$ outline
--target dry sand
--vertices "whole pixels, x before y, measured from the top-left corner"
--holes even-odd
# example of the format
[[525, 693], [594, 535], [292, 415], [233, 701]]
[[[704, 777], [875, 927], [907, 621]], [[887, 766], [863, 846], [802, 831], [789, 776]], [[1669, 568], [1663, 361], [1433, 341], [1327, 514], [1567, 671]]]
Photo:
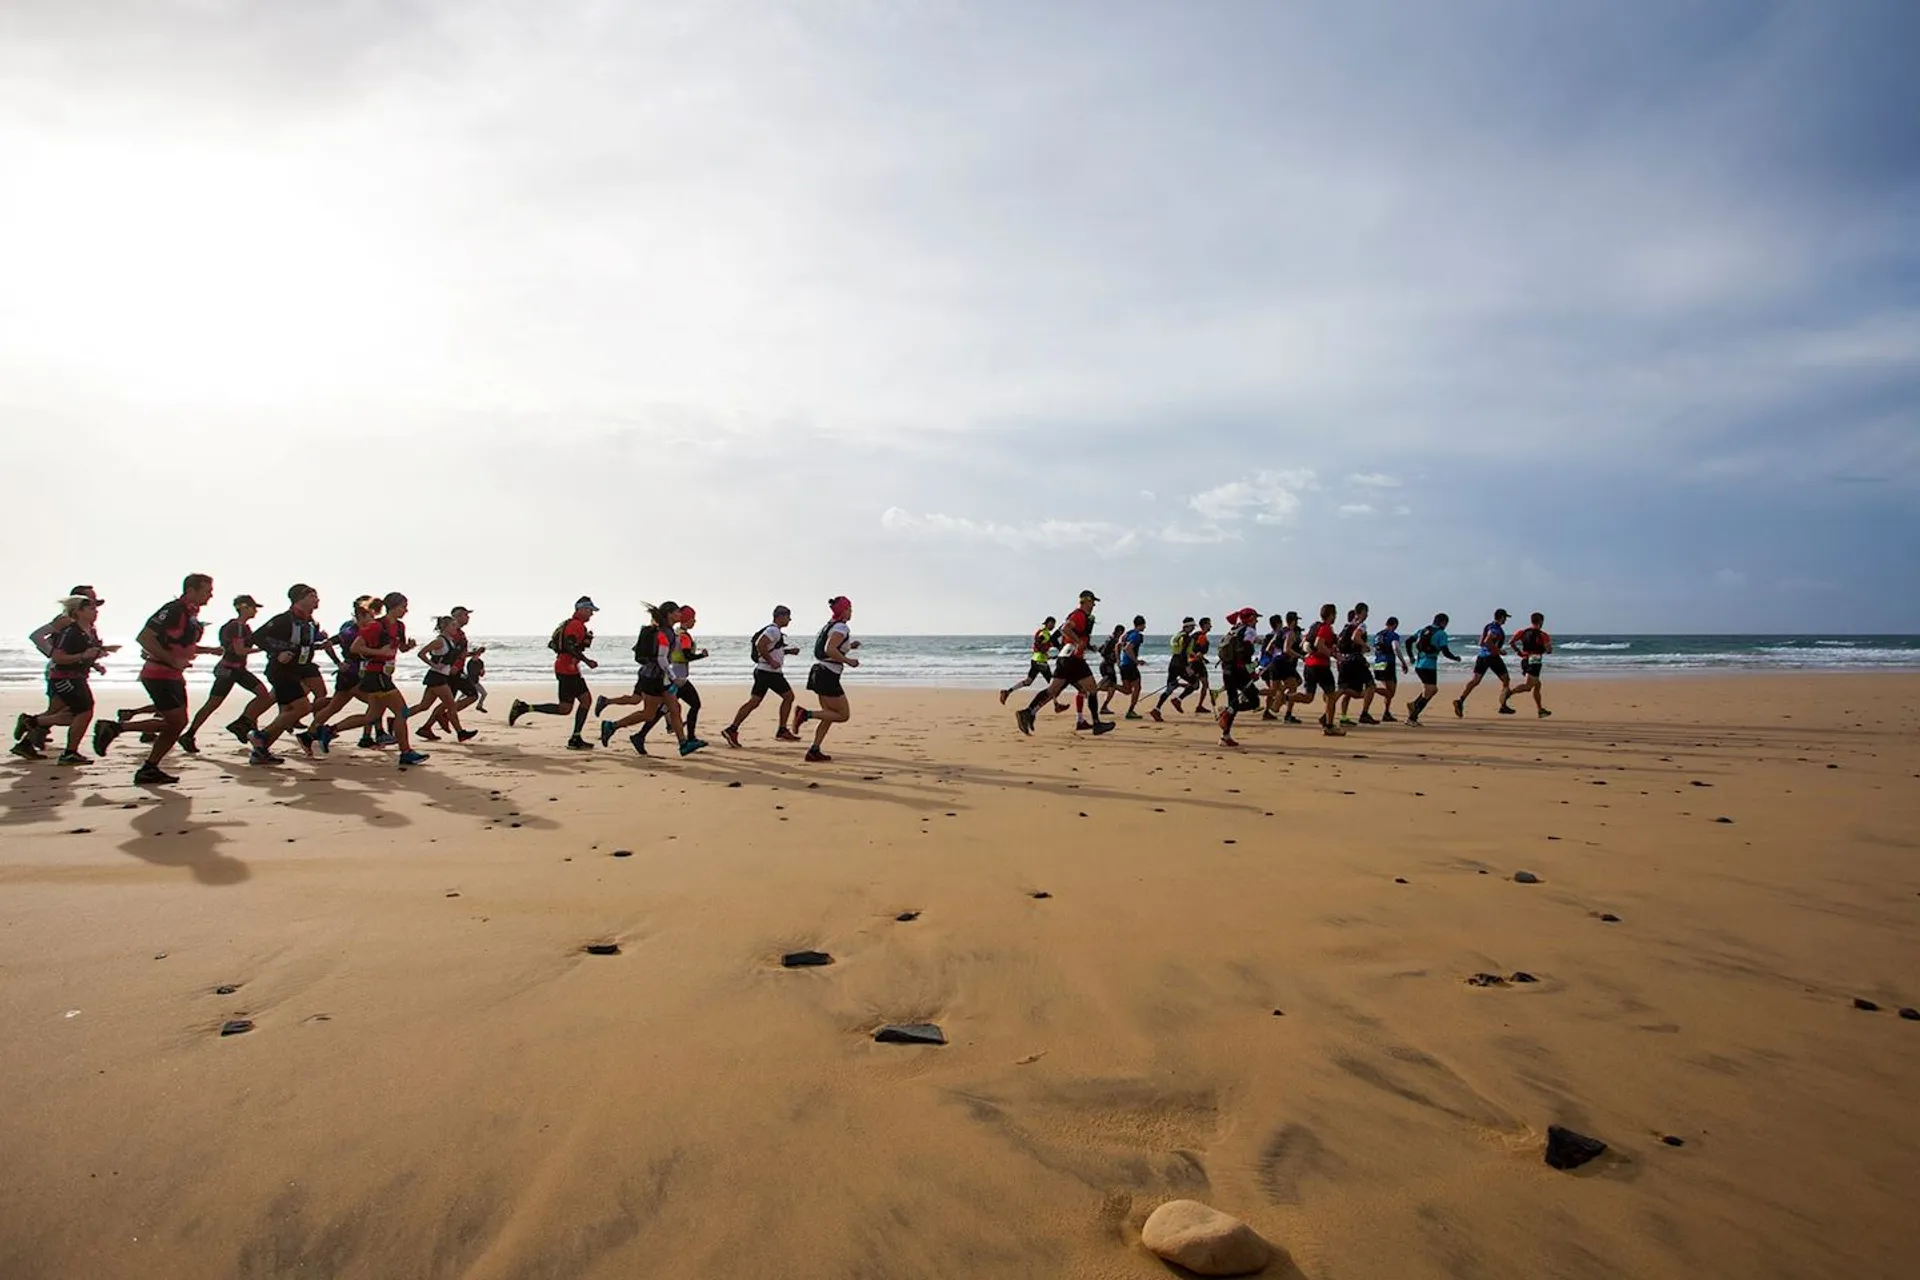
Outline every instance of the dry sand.
[[[1162, 1200], [1193, 1196], [1246, 1220], [1288, 1252], [1267, 1274], [1316, 1277], [1898, 1276], [1920, 1258], [1920, 1026], [1894, 1011], [1920, 1002], [1920, 676], [1561, 682], [1555, 719], [1496, 718], [1486, 690], [1464, 724], [1437, 709], [1426, 732], [1390, 725], [1341, 739], [1244, 721], [1245, 751], [1225, 754], [1198, 718], [1086, 740], [1052, 717], [1023, 739], [991, 695], [861, 691], [826, 768], [770, 742], [771, 708], [750, 726], [751, 749], [645, 763], [623, 750], [567, 755], [558, 720], [477, 718], [485, 737], [404, 775], [370, 752], [250, 770], [219, 734], [171, 792], [132, 788], [133, 743], [89, 769], [0, 764], [0, 1278], [141, 1277], [1149, 1277], [1168, 1273], [1138, 1245], [1139, 1223]], [[1571, 1174], [1541, 1163], [1549, 1122], [1605, 1138], [1611, 1154]], [[873, 1044], [881, 1022], [926, 1019], [947, 1030], [940, 1049]], [[832, 953], [831, 967], [783, 971], [779, 955], [806, 946]], [[1479, 990], [1464, 978], [1520, 970], [1539, 982]], [[715, 738], [734, 691], [709, 692]]]

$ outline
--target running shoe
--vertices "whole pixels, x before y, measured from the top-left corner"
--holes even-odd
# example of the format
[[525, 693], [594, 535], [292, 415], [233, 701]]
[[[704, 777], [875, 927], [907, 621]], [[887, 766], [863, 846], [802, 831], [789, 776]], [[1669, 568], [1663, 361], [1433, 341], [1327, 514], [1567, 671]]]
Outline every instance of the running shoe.
[[649, 754], [646, 749], [644, 740], [638, 732], [629, 736], [629, 741], [637, 754], [646, 758]]
[[1457, 718], [1464, 718], [1464, 699], [1456, 699], [1452, 705]]
[[580, 736], [576, 735], [567, 740], [566, 749], [574, 751], [588, 751], [593, 749], [593, 745]]
[[1035, 717], [1032, 709], [1023, 709], [1016, 712], [1016, 723], [1019, 730], [1022, 734], [1031, 736], [1033, 730]]
[[527, 714], [530, 709], [529, 704], [522, 700], [517, 699], [512, 702], [508, 716], [509, 727], [513, 727], [519, 718]]
[[1383, 712], [1381, 719], [1381, 723], [1396, 723], [1396, 717], [1390, 712]]
[[330, 754], [330, 745], [337, 735], [336, 730], [327, 725], [316, 726], [312, 733], [313, 740], [323, 754]]
[[1553, 713], [1549, 710], [1544, 708], [1540, 708], [1537, 713], [1539, 718], [1545, 718], [1550, 717]]
[[40, 760], [45, 758], [44, 754], [29, 740], [23, 738], [10, 749], [10, 754], [26, 760]]
[[250, 751], [248, 764], [255, 766], [274, 766], [284, 763], [284, 759], [264, 749], [256, 747]]
[[1163, 723], [1164, 719], [1157, 707], [1149, 710], [1148, 716], [1151, 720], [1157, 723]]
[[741, 747], [737, 728], [731, 725], [721, 730], [721, 736], [728, 746], [737, 749]]
[[1094, 736], [1101, 736], [1114, 730], [1116, 726], [1113, 721], [1100, 721], [1093, 725], [1091, 731]]
[[1083, 718], [1077, 719], [1074, 728], [1076, 732], [1084, 732], [1091, 728], [1090, 723]]
[[100, 721], [95, 725], [92, 744], [95, 757], [104, 757], [112, 743], [120, 734], [121, 728], [118, 722], [110, 721]]
[[1230, 736], [1223, 736], [1220, 741], [1219, 745], [1223, 747], [1232, 748], [1237, 748], [1241, 745]]
[[1424, 727], [1421, 722], [1418, 716], [1410, 714], [1404, 722], [1411, 727]]
[[400, 753], [397, 760], [398, 767], [403, 768], [424, 764], [429, 758], [427, 753], [411, 750], [407, 750]]
[[1349, 716], [1344, 715], [1339, 718], [1339, 724], [1343, 727], [1351, 727], [1355, 725], [1356, 721]]
[[833, 758], [816, 747], [809, 747], [804, 757], [804, 763], [830, 763]]
[[1284, 723], [1297, 725], [1303, 723], [1289, 711], [1282, 716], [1282, 722]]
[[1277, 721], [1281, 718], [1268, 709], [1262, 712], [1262, 720], [1268, 722]]
[[813, 717], [813, 712], [803, 706], [795, 709], [794, 716], [793, 733], [797, 739], [798, 732], [809, 719]]
[[1145, 718], [1136, 711], [1130, 710], [1125, 713], [1124, 718], [1128, 720], [1140, 720]]
[[26, 737], [31, 730], [37, 727], [34, 718], [27, 713], [21, 712], [17, 717], [13, 735], [14, 740], [18, 741]]
[[1358, 718], [1358, 723], [1362, 725], [1377, 725], [1381, 723], [1369, 713], [1364, 713]]
[[363, 733], [355, 745], [360, 749], [367, 750], [375, 749], [376, 743], [371, 733]]
[[227, 731], [235, 736], [241, 745], [248, 745], [248, 737], [257, 727], [243, 716], [231, 722], [226, 727]]
[[1517, 710], [1508, 705], [1503, 703], [1498, 708], [1497, 714], [1508, 715], [1514, 715], [1518, 714]]
[[198, 755], [200, 751], [193, 733], [190, 732], [181, 736], [176, 742], [184, 752], [190, 755]]
[[999, 692], [999, 702], [1004, 706], [1007, 702], [1011, 692], [1011, 689], [1004, 689]]
[[62, 751], [55, 763], [65, 766], [72, 766], [89, 764], [88, 758], [76, 750], [68, 749]]
[[617, 722], [609, 720], [601, 719], [599, 729], [600, 742], [603, 747], [609, 745], [611, 738], [618, 728]]
[[134, 785], [172, 785], [179, 783], [179, 778], [166, 773], [153, 764], [143, 764], [134, 775]]
[[427, 741], [439, 741], [438, 735], [434, 733], [431, 722], [417, 730], [415, 736]]
[[116, 710], [115, 715], [116, 722], [123, 724], [132, 719], [135, 713], [132, 709], [124, 708]]
[[1185, 709], [1183, 705], [1183, 698], [1177, 697], [1170, 700], [1177, 713], [1184, 713]]
[[797, 733], [782, 727], [775, 735], [777, 741], [794, 742], [798, 742], [802, 740]]
[[678, 745], [679, 754], [684, 757], [703, 749], [708, 745], [702, 740], [695, 738], [689, 738]]
[[475, 730], [461, 730], [456, 733], [457, 740], [462, 743], [469, 742], [479, 736], [479, 731]]
[[396, 739], [393, 734], [383, 731], [375, 734], [374, 745], [379, 749], [396, 745]]
[[603, 718], [609, 701], [608, 696], [601, 695], [596, 698], [594, 713], [595, 718]]

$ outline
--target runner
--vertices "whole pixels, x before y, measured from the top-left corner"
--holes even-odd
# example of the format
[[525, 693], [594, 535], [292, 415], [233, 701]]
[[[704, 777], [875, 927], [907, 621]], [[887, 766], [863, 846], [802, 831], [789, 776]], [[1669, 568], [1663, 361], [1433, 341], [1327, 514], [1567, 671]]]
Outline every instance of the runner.
[[1253, 664], [1259, 649], [1257, 609], [1248, 606], [1227, 615], [1228, 630], [1222, 641], [1219, 657], [1223, 687], [1216, 719], [1221, 731], [1220, 746], [1239, 747], [1232, 735], [1232, 727], [1239, 710], [1250, 710], [1259, 705]]
[[1346, 731], [1335, 723], [1336, 685], [1333, 664], [1337, 649], [1337, 638], [1333, 623], [1339, 612], [1335, 604], [1327, 603], [1321, 607], [1319, 619], [1308, 631], [1305, 642], [1303, 702], [1310, 705], [1317, 695], [1324, 695], [1324, 710], [1319, 721], [1327, 736], [1343, 736]]
[[[1000, 703], [1005, 706], [1012, 692], [1031, 686], [1037, 678], [1044, 684], [1052, 680], [1050, 658], [1061, 646], [1056, 617], [1048, 616], [1032, 636], [1029, 669], [1023, 681], [1000, 691]], [[1067, 708], [1063, 702], [1055, 705], [1055, 712], [1064, 712]]]
[[1503, 625], [1510, 615], [1504, 608], [1495, 610], [1493, 618], [1483, 629], [1473, 675], [1453, 704], [1456, 717], [1463, 718], [1466, 700], [1488, 672], [1493, 672], [1501, 686], [1500, 710], [1505, 714], [1516, 714], [1506, 705], [1511, 692], [1508, 672], [1502, 657], [1507, 641]]
[[[384, 604], [379, 597], [365, 595], [355, 598], [352, 607], [352, 617], [341, 625], [338, 631], [321, 645], [336, 664], [331, 695], [308, 698], [316, 709], [308, 732], [313, 743], [327, 750], [332, 738], [319, 732], [356, 700], [362, 661], [352, 653], [352, 645], [361, 629], [376, 619], [384, 610]], [[391, 738], [376, 739], [370, 724], [364, 729], [357, 745], [365, 750], [390, 744]], [[271, 681], [273, 669], [270, 661], [268, 672]]]
[[1119, 652], [1119, 691], [1129, 697], [1129, 704], [1124, 718], [1130, 720], [1143, 719], [1137, 709], [1142, 692], [1143, 682], [1139, 650], [1144, 641], [1144, 630], [1146, 623], [1144, 616], [1136, 615], [1132, 626], [1122, 637]]
[[799, 737], [787, 727], [793, 710], [795, 697], [783, 670], [786, 657], [799, 655], [799, 648], [786, 643], [785, 629], [791, 620], [791, 610], [782, 604], [774, 609], [771, 622], [755, 633], [749, 644], [749, 651], [754, 663], [752, 694], [736, 713], [728, 727], [722, 730], [722, 738], [731, 747], [740, 748], [739, 729], [746, 719], [755, 712], [769, 692], [780, 695], [779, 723], [775, 738], [779, 741], [799, 741]]
[[1408, 725], [1419, 727], [1421, 711], [1438, 695], [1437, 659], [1442, 654], [1455, 663], [1461, 660], [1450, 651], [1450, 638], [1446, 629], [1450, 620], [1448, 614], [1442, 612], [1435, 615], [1432, 623], [1408, 639], [1405, 644], [1405, 653], [1413, 659], [1413, 669], [1422, 684], [1422, 693], [1409, 705], [1407, 720]]
[[1301, 693], [1300, 661], [1306, 653], [1298, 611], [1287, 611], [1283, 624], [1277, 616], [1271, 620], [1276, 625], [1276, 634], [1273, 644], [1273, 664], [1270, 670], [1268, 714], [1276, 704], [1281, 708], [1282, 723], [1295, 724], [1301, 723], [1293, 713], [1293, 706], [1313, 701], [1311, 693]]
[[[283, 762], [270, 749], [282, 734], [297, 727], [303, 719], [331, 706], [326, 684], [313, 657], [326, 639], [313, 618], [319, 604], [318, 592], [308, 584], [298, 582], [288, 589], [289, 608], [252, 633], [251, 641], [256, 649], [267, 654], [266, 673], [270, 693], [280, 713], [271, 723], [247, 733], [245, 740], [250, 749], [250, 764], [269, 765]], [[296, 741], [309, 756], [315, 743], [330, 741], [317, 727], [297, 732]]]
[[[1544, 614], [1535, 611], [1530, 617], [1530, 626], [1517, 632], [1513, 638], [1513, 649], [1520, 657], [1524, 682], [1513, 690], [1509, 696], [1530, 692], [1535, 702], [1538, 717], [1545, 718], [1553, 714], [1542, 705], [1542, 670], [1545, 657], [1553, 652], [1552, 636], [1544, 630]], [[1501, 706], [1510, 710], [1504, 696]]]
[[429, 741], [437, 741], [433, 731], [436, 722], [443, 723], [453, 732], [459, 742], [466, 742], [477, 736], [477, 731], [467, 731], [459, 720], [459, 709], [455, 680], [464, 667], [466, 652], [466, 637], [452, 614], [434, 618], [435, 637], [420, 649], [419, 656], [428, 668], [423, 678], [423, 696], [421, 702], [404, 713], [406, 719], [430, 709], [431, 713], [419, 732], [420, 737]]
[[[618, 721], [601, 720], [599, 733], [601, 745], [607, 745], [615, 732], [639, 723], [650, 728], [654, 719], [664, 712], [683, 757], [703, 748], [708, 744], [688, 734], [682, 721], [677, 686], [670, 674], [674, 651], [674, 628], [681, 606], [670, 600], [656, 606], [643, 603], [650, 621], [642, 627], [632, 652], [639, 666], [633, 695], [600, 700], [602, 711], [606, 705], [639, 705], [639, 709]], [[644, 729], [628, 738], [637, 753], [646, 756]]]
[[1071, 611], [1062, 629], [1062, 647], [1049, 685], [1024, 708], [1016, 713], [1016, 725], [1023, 734], [1032, 735], [1036, 710], [1056, 698], [1066, 687], [1073, 687], [1085, 696], [1091, 720], [1090, 731], [1097, 736], [1111, 732], [1115, 726], [1111, 720], [1101, 720], [1093, 673], [1085, 659], [1094, 623], [1092, 607], [1099, 599], [1090, 589], [1080, 593], [1078, 608]]
[[[447, 657], [442, 663], [447, 669], [445, 701], [452, 703], [436, 710], [420, 735], [430, 740], [437, 740], [426, 731], [437, 726], [442, 731], [455, 732], [459, 741], [464, 742], [478, 736], [478, 730], [461, 730], [453, 727], [451, 717], [477, 706], [481, 700], [476, 680], [468, 675], [469, 669], [486, 650], [486, 646], [470, 647], [464, 627], [471, 619], [471, 610], [465, 606], [455, 606], [445, 620], [436, 620], [436, 632], [448, 642]], [[426, 707], [427, 698], [409, 713], [413, 716]], [[443, 628], [442, 621], [451, 625]]]
[[584, 739], [582, 732], [594, 700], [580, 669], [582, 663], [593, 669], [599, 664], [585, 654], [594, 637], [587, 624], [599, 609], [588, 596], [577, 599], [572, 615], [553, 631], [548, 647], [556, 654], [553, 666], [558, 685], [558, 701], [531, 705], [517, 698], [511, 705], [508, 718], [509, 728], [530, 711], [545, 715], [574, 715], [573, 732], [566, 744], [569, 750], [583, 751], [592, 749], [593, 744]]
[[1353, 696], [1363, 696], [1362, 711], [1357, 723], [1364, 725], [1376, 725], [1380, 723], [1369, 713], [1375, 694], [1373, 677], [1369, 665], [1368, 633], [1365, 624], [1370, 610], [1365, 603], [1359, 603], [1351, 610], [1338, 638], [1339, 666], [1339, 681], [1342, 691], [1340, 724], [1350, 726], [1356, 722], [1347, 716]]
[[[1118, 654], [1125, 631], [1125, 626], [1116, 624], [1107, 639], [1098, 649], [1099, 665], [1098, 693], [1105, 695], [1101, 708], [1102, 714], [1110, 716], [1112, 699], [1119, 686]], [[1083, 711], [1084, 696], [1076, 693], [1074, 703], [1076, 718], [1076, 731], [1090, 728]]]
[[222, 626], [217, 634], [220, 658], [215, 666], [213, 683], [201, 707], [180, 739], [180, 747], [189, 754], [199, 754], [196, 733], [220, 706], [236, 684], [254, 696], [245, 710], [228, 728], [242, 739], [256, 727], [259, 716], [274, 706], [274, 698], [261, 681], [247, 669], [247, 659], [258, 650], [251, 645], [252, 632], [250, 623], [261, 607], [249, 594], [234, 599], [235, 618]]
[[[71, 620], [65, 611], [67, 602], [76, 598], [91, 599], [97, 607], [105, 604], [91, 585], [77, 584], [61, 599], [62, 611], [47, 623], [31, 632], [28, 638], [36, 650], [51, 663], [53, 637], [68, 626]], [[26, 739], [29, 751], [13, 753], [29, 759], [43, 758], [51, 729], [39, 728], [15, 735]], [[56, 715], [63, 709], [64, 703], [50, 697], [46, 715]], [[32, 720], [33, 716], [23, 716], [22, 720]], [[52, 669], [49, 665], [48, 676], [52, 677]]]
[[794, 722], [796, 734], [810, 720], [818, 721], [813, 740], [803, 759], [809, 763], [825, 763], [833, 760], [822, 748], [830, 726], [850, 720], [850, 704], [843, 690], [842, 677], [847, 668], [857, 668], [861, 663], [851, 652], [861, 646], [849, 633], [854, 606], [848, 597], [838, 596], [827, 601], [831, 619], [817, 635], [814, 646], [814, 664], [809, 673], [807, 688], [818, 696], [820, 709], [796, 708]]
[[1284, 646], [1286, 636], [1285, 623], [1281, 614], [1273, 614], [1268, 619], [1268, 633], [1262, 638], [1256, 662], [1259, 680], [1267, 686], [1261, 715], [1263, 722], [1281, 719], [1275, 710], [1287, 692], [1282, 686]]
[[90, 685], [90, 673], [105, 671], [98, 660], [120, 647], [101, 644], [96, 628], [99, 603], [91, 596], [75, 594], [61, 601], [63, 625], [34, 633], [37, 648], [43, 639], [48, 662], [46, 673], [50, 710], [36, 717], [22, 712], [16, 724], [13, 754], [28, 759], [44, 759], [42, 744], [53, 728], [63, 726], [68, 729], [66, 746], [56, 763], [69, 766], [86, 764], [88, 759], [79, 751], [94, 713], [94, 700]]
[[1398, 618], [1390, 616], [1386, 622], [1385, 628], [1373, 637], [1374, 663], [1374, 679], [1381, 691], [1383, 700], [1383, 711], [1380, 718], [1381, 723], [1395, 723], [1391, 709], [1397, 691], [1398, 675], [1407, 670], [1407, 664], [1401, 652], [1402, 638], [1397, 630]]
[[200, 654], [219, 654], [220, 649], [199, 644], [206, 628], [198, 621], [198, 612], [213, 596], [213, 578], [196, 572], [183, 579], [181, 596], [161, 607], [148, 619], [137, 640], [145, 660], [139, 677], [156, 713], [152, 718], [121, 723], [101, 721], [94, 724], [94, 753], [101, 757], [121, 733], [151, 733], [154, 738], [146, 760], [135, 774], [135, 785], [171, 785], [179, 779], [161, 770], [160, 765], [188, 724], [185, 670]]
[[1211, 637], [1212, 619], [1204, 616], [1200, 619], [1197, 630], [1189, 638], [1186, 651], [1186, 685], [1172, 701], [1176, 711], [1184, 711], [1182, 700], [1198, 691], [1199, 695], [1195, 711], [1203, 713], [1209, 710], [1214, 700], [1208, 658], [1212, 643]]
[[484, 660], [476, 655], [468, 659], [465, 672], [466, 688], [470, 691], [467, 696], [473, 701], [474, 709], [483, 714], [489, 714], [486, 704], [488, 694], [483, 682], [486, 670]]
[[349, 651], [362, 662], [357, 697], [369, 707], [366, 712], [315, 732], [324, 750], [338, 734], [363, 725], [376, 728], [390, 713], [394, 736], [399, 747], [398, 767], [403, 769], [427, 762], [429, 755], [413, 750], [409, 738], [406, 697], [396, 687], [393, 676], [398, 654], [414, 649], [416, 643], [407, 637], [404, 620], [410, 606], [406, 595], [395, 591], [383, 597], [384, 615], [361, 627]]
[[1188, 648], [1192, 639], [1195, 623], [1193, 617], [1189, 616], [1182, 619], [1180, 631], [1169, 638], [1170, 656], [1166, 682], [1155, 705], [1148, 713], [1150, 718], [1156, 722], [1162, 722], [1161, 708], [1166, 704], [1187, 677]]
[[[701, 704], [698, 692], [689, 678], [690, 664], [708, 657], [706, 650], [698, 649], [691, 633], [697, 615], [691, 606], [681, 605], [676, 614], [676, 627], [669, 650], [668, 679], [676, 688], [675, 696], [680, 704], [686, 740], [700, 741], [697, 737], [697, 720]], [[665, 715], [663, 708], [656, 711], [652, 719], [644, 723], [639, 732], [641, 754], [645, 754], [644, 745], [648, 734]]]

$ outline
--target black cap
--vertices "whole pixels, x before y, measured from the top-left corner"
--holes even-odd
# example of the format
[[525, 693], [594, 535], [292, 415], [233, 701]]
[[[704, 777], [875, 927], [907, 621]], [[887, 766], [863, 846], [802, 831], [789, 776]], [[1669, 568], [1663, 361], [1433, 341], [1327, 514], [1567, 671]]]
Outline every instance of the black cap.
[[1090, 589], [1083, 589], [1080, 594], [1079, 599], [1089, 599], [1098, 604], [1100, 598]]
[[1511, 616], [1507, 610], [1502, 608], [1494, 610], [1494, 616], [1495, 620], [1502, 620]]
[[260, 607], [260, 603], [250, 595], [243, 594], [234, 598], [233, 604], [236, 609], [245, 606]]
[[297, 583], [288, 589], [287, 596], [290, 602], [296, 602], [310, 594], [317, 594], [315, 588], [305, 583]]

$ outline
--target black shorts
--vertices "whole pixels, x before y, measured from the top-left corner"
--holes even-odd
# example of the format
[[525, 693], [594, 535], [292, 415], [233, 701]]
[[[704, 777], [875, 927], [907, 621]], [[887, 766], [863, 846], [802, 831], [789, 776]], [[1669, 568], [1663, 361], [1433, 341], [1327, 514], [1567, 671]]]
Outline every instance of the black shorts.
[[1141, 683], [1141, 673], [1137, 664], [1131, 664], [1121, 663], [1118, 669], [1119, 683], [1124, 687], [1134, 686]]
[[187, 705], [187, 690], [184, 680], [142, 678], [141, 683], [156, 712], [164, 713], [185, 709]]
[[1304, 668], [1305, 690], [1309, 698], [1320, 693], [1333, 694], [1336, 690], [1334, 675], [1331, 665], [1309, 665]]
[[558, 688], [558, 701], [563, 704], [590, 697], [589, 688], [584, 677], [578, 674], [561, 674], [556, 676]]
[[1222, 684], [1228, 699], [1228, 705], [1237, 710], [1249, 709], [1258, 702], [1255, 677], [1250, 670], [1230, 669], [1222, 671]]
[[1502, 658], [1498, 655], [1481, 654], [1476, 659], [1474, 669], [1476, 676], [1492, 673], [1503, 682], [1508, 680], [1508, 671]]
[[1044, 662], [1030, 662], [1026, 678], [1029, 682], [1037, 678], [1043, 681], [1051, 681], [1052, 674], [1048, 664]]
[[1092, 680], [1093, 674], [1091, 668], [1084, 658], [1064, 655], [1055, 661], [1053, 680], [1069, 687], [1077, 687], [1081, 681]]
[[633, 691], [634, 695], [653, 697], [665, 697], [667, 681], [665, 674], [658, 667], [647, 667], [640, 670], [637, 675]]
[[264, 692], [264, 686], [259, 678], [245, 667], [215, 666], [214, 679], [208, 695], [209, 700], [221, 700], [237, 685], [255, 695]]
[[1378, 685], [1388, 688], [1397, 687], [1398, 677], [1398, 671], [1397, 664], [1375, 668], [1373, 675], [1374, 680]]
[[457, 698], [477, 698], [477, 686], [474, 680], [464, 675], [456, 674], [449, 678], [449, 684]]
[[831, 670], [823, 664], [817, 663], [810, 670], [806, 687], [823, 699], [832, 698], [845, 698], [841, 675]]
[[357, 692], [364, 697], [395, 693], [396, 689], [391, 674], [385, 671], [377, 672], [362, 671]]
[[423, 688], [452, 687], [454, 678], [451, 674], [428, 670], [423, 677]]
[[1437, 667], [1417, 667], [1413, 670], [1415, 675], [1426, 689], [1431, 690], [1436, 689], [1438, 685], [1437, 672]]
[[1521, 670], [1524, 677], [1537, 680], [1541, 677], [1543, 668], [1543, 659], [1536, 657], [1528, 658], [1524, 656], [1521, 660]]
[[[268, 684], [276, 705], [282, 707], [293, 705], [308, 697], [308, 692], [297, 673], [298, 668], [271, 665], [267, 668]], [[357, 671], [351, 680], [336, 679], [336, 690], [340, 692], [351, 692], [358, 687], [358, 676]]]
[[1103, 660], [1100, 667], [1100, 681], [1102, 685], [1110, 687], [1117, 685], [1119, 678], [1116, 664], [1110, 661]]
[[1276, 659], [1269, 669], [1270, 679], [1283, 683], [1290, 680], [1298, 680], [1300, 674], [1298, 657], [1288, 656]]
[[775, 671], [756, 667], [753, 674], [752, 697], [762, 697], [769, 693], [776, 693], [784, 697], [790, 696], [792, 692], [790, 684], [782, 671]]
[[1167, 677], [1169, 686], [1185, 682], [1187, 677], [1188, 667], [1186, 661], [1180, 658], [1174, 658], [1169, 663]]
[[50, 701], [65, 708], [76, 715], [91, 711], [96, 704], [87, 679], [62, 677], [47, 679], [47, 691]]
[[1340, 672], [1340, 686], [1343, 691], [1354, 693], [1363, 693], [1372, 687], [1374, 682], [1372, 670], [1363, 662], [1349, 662], [1342, 665]]
[[324, 678], [317, 663], [309, 662], [295, 664], [293, 668], [293, 674], [300, 682], [313, 681], [320, 681], [324, 684]]
[[[360, 668], [358, 663], [340, 665], [335, 672], [333, 686], [335, 694], [348, 694], [354, 692], [358, 687], [360, 676]], [[276, 667], [268, 667], [269, 682], [274, 686], [276, 701], [283, 705], [291, 701], [298, 701], [298, 680], [292, 682], [296, 690], [295, 696], [290, 699], [280, 698], [280, 684], [275, 678]]]

